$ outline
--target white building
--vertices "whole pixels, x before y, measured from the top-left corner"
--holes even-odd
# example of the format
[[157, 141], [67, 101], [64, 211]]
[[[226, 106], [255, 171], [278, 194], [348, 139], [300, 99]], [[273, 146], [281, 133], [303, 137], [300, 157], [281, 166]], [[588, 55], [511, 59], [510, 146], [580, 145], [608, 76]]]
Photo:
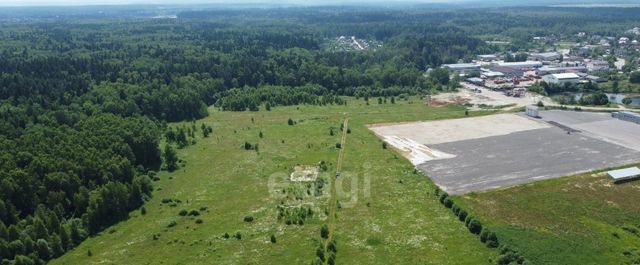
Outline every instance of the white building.
[[627, 44], [627, 43], [629, 40], [629, 38], [625, 37], [621, 37], [618, 42], [621, 45]]
[[477, 56], [477, 60], [485, 62], [490, 62], [498, 59], [498, 56], [492, 54], [488, 54], [486, 55], [479, 55]]
[[576, 66], [556, 67], [552, 67], [544, 66], [536, 70], [536, 72], [539, 75], [555, 74], [559, 73], [576, 72], [587, 72], [588, 68], [583, 66]]
[[531, 60], [540, 61], [550, 61], [559, 60], [561, 57], [560, 53], [556, 52], [546, 52], [542, 53], [532, 53], [528, 56]]
[[480, 65], [471, 63], [460, 63], [458, 64], [446, 64], [442, 65], [443, 68], [447, 68], [451, 71], [454, 72], [463, 73], [467, 72], [480, 71], [481, 67]]
[[551, 84], [556, 84], [573, 83], [577, 83], [580, 81], [580, 77], [577, 74], [573, 73], [561, 73], [559, 74], [551, 74], [543, 76], [543, 80], [548, 83]]
[[542, 63], [538, 61], [527, 61], [523, 62], [501, 62], [496, 64], [496, 66], [517, 69], [533, 68], [537, 68], [542, 67]]
[[608, 71], [609, 69], [609, 63], [606, 61], [599, 60], [595, 60], [587, 63], [587, 68], [589, 72], [595, 72], [604, 71]]
[[502, 72], [492, 71], [486, 71], [481, 74], [482, 77], [488, 79], [492, 79], [504, 77], [504, 74]]

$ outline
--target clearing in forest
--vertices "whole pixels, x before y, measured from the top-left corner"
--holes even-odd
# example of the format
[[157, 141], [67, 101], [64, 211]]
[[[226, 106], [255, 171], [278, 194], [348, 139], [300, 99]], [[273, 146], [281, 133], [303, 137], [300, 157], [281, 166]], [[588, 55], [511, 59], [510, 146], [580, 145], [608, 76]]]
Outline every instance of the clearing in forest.
[[[178, 150], [178, 154], [187, 164], [174, 172], [161, 172], [151, 199], [145, 204], [146, 215], [134, 211], [128, 219], [87, 240], [70, 252], [50, 263], [52, 264], [308, 264], [316, 259], [318, 247], [324, 242], [320, 235], [321, 227], [326, 224], [329, 207], [330, 178], [334, 177], [342, 134], [335, 131], [344, 121], [346, 112], [349, 118], [348, 137], [340, 176], [336, 183], [337, 214], [332, 235], [337, 244], [337, 261], [342, 264], [492, 264], [498, 252], [486, 247], [459, 222], [451, 212], [440, 204], [434, 194], [435, 185], [427, 178], [414, 170], [414, 166], [391, 149], [384, 149], [380, 140], [366, 128], [366, 124], [464, 117], [464, 108], [453, 106], [434, 108], [417, 103], [420, 99], [399, 100], [392, 104], [368, 104], [363, 100], [346, 98], [348, 105], [273, 107], [271, 111], [245, 112], [220, 112], [211, 107], [209, 117], [196, 121], [196, 127], [203, 123], [213, 126], [214, 133], [207, 138], [198, 138], [197, 144]], [[326, 161], [326, 167], [313, 182], [290, 182], [291, 165], [316, 165], [319, 161]], [[259, 144], [259, 150], [244, 150], [244, 142]], [[182, 209], [190, 212], [197, 209], [199, 216], [179, 216]], [[295, 125], [288, 125], [288, 118], [295, 120]]]

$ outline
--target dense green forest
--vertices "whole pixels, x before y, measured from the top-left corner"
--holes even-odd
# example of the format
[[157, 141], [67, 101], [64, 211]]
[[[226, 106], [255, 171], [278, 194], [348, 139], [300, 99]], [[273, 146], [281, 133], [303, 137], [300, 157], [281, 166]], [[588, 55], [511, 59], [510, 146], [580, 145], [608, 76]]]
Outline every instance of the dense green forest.
[[[456, 88], [446, 72], [436, 71], [426, 76], [426, 69], [471, 58], [476, 54], [527, 48], [531, 37], [540, 34], [567, 34], [587, 30], [606, 34], [623, 30], [635, 21], [639, 9], [587, 9], [550, 12], [538, 8], [494, 10], [401, 10], [341, 8], [294, 8], [265, 10], [223, 10], [183, 12], [176, 19], [114, 18], [82, 16], [7, 19], [0, 22], [0, 258], [3, 264], [41, 264], [64, 253], [90, 236], [127, 217], [129, 212], [142, 206], [152, 192], [152, 180], [158, 170], [176, 169], [173, 147], [160, 148], [162, 141], [182, 147], [172, 130], [168, 132], [166, 122], [193, 120], [207, 116], [207, 106], [214, 105], [224, 110], [239, 111], [269, 110], [278, 106], [304, 104], [345, 104], [340, 96], [390, 96], [424, 94]], [[356, 36], [382, 41], [385, 46], [376, 51], [332, 52], [321, 48], [327, 40], [341, 35]], [[487, 37], [503, 37], [513, 41], [507, 48], [485, 44]], [[203, 126], [207, 134], [216, 132]]]

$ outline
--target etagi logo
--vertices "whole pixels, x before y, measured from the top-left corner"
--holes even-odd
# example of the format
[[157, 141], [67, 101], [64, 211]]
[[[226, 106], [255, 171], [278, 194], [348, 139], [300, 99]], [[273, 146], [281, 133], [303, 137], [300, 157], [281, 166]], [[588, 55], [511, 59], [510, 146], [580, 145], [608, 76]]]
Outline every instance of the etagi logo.
[[[282, 199], [287, 197], [288, 192], [303, 186], [305, 193], [310, 196], [320, 196], [327, 197], [334, 196], [339, 201], [341, 208], [351, 208], [356, 206], [361, 199], [366, 200], [371, 198], [371, 163], [365, 162], [356, 172], [348, 171], [340, 172], [339, 175], [332, 172], [320, 172], [315, 180], [295, 181], [291, 181], [291, 172], [277, 172], [270, 175], [268, 179], [268, 190], [271, 197], [277, 199]], [[307, 194], [307, 190], [312, 194]], [[335, 193], [332, 191], [335, 187]]]

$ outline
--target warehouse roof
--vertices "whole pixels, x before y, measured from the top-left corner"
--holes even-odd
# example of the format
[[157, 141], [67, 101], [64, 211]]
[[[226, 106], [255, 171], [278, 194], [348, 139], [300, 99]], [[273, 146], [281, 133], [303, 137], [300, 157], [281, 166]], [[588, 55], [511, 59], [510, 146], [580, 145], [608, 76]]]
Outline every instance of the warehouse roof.
[[629, 167], [631, 168], [627, 168], [618, 170], [609, 171], [608, 174], [611, 177], [616, 181], [627, 180], [635, 178], [640, 177], [640, 168], [636, 167]]
[[483, 75], [485, 75], [487, 77], [501, 77], [505, 75], [501, 72], [493, 71], [487, 71], [489, 72], [484, 72]]
[[537, 61], [525, 61], [523, 62], [502, 62], [497, 64], [498, 66], [507, 67], [529, 67], [542, 66], [542, 63]]
[[470, 63], [459, 63], [457, 64], [445, 64], [441, 65], [444, 67], [453, 68], [478, 68], [481, 66], [476, 64]]
[[555, 77], [554, 78], [561, 80], [562, 79], [577, 79], [580, 77], [577, 74], [573, 73], [561, 73], [559, 74], [553, 74], [551, 75]]

